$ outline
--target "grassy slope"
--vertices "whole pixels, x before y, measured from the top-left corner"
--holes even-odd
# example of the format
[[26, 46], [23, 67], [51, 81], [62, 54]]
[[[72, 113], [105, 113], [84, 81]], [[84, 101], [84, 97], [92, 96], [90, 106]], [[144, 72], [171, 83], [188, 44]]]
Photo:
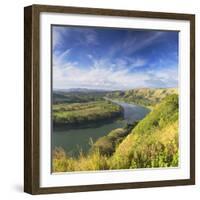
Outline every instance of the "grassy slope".
[[110, 98], [118, 99], [127, 102], [132, 102], [140, 105], [147, 106], [154, 106], [167, 96], [171, 95], [172, 94], [177, 94], [178, 92], [177, 88], [162, 88], [158, 89], [150, 88], [144, 88], [140, 89], [136, 89], [130, 90], [123, 92], [124, 91], [113, 92], [106, 95]]
[[118, 128], [113, 130], [107, 135], [99, 138], [92, 146], [91, 151], [99, 151], [100, 154], [103, 155], [111, 156], [115, 151], [116, 148], [122, 141], [130, 132], [137, 124], [139, 122], [136, 122], [132, 125], [127, 125], [126, 127], [122, 128]]
[[178, 162], [178, 95], [175, 94], [168, 97], [155, 107], [153, 111], [147, 115], [144, 119], [139, 122], [138, 124], [121, 144], [120, 144], [112, 158], [111, 168], [135, 168], [152, 167], [177, 166]]
[[[130, 134], [118, 145], [115, 146], [116, 150], [112, 156], [104, 155], [101, 151], [97, 149], [86, 156], [80, 154], [80, 158], [74, 159], [69, 157], [61, 150], [57, 149], [54, 153], [53, 165], [53, 169], [55, 172], [68, 171], [94, 170], [117, 169], [139, 168], [156, 167], [161, 167], [178, 166], [178, 95], [174, 94], [165, 98], [160, 104], [156, 105], [154, 109], [142, 120], [132, 129]], [[108, 146], [104, 148], [110, 148], [109, 143]]]

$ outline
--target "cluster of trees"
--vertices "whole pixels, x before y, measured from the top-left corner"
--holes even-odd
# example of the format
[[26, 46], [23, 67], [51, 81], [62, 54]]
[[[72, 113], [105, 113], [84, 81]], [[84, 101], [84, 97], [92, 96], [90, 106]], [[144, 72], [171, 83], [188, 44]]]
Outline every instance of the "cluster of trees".
[[80, 151], [80, 156], [76, 158], [69, 157], [62, 149], [55, 149], [53, 157], [53, 170], [56, 172], [70, 171], [95, 170], [118, 169], [144, 168], [159, 167], [177, 167], [179, 162], [178, 135], [178, 94], [172, 94], [164, 99], [158, 104], [154, 108], [146, 117], [137, 123], [126, 127], [123, 129], [117, 129], [112, 131], [106, 136], [98, 140], [92, 145], [91, 150], [88, 155], [83, 155]]

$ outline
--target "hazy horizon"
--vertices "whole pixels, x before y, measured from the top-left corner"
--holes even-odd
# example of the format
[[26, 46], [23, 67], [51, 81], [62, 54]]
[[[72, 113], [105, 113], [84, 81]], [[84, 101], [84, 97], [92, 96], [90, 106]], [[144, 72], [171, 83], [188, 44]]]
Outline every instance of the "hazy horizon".
[[73, 90], [71, 91], [76, 90], [86, 90], [101, 91], [124, 91], [138, 89], [176, 89], [179, 87], [161, 87], [157, 88], [153, 87], [144, 87], [136, 88], [126, 89], [128, 90], [124, 89], [117, 89], [111, 90], [110, 88], [110, 90], [95, 88], [97, 89], [93, 88], [90, 88], [80, 87], [78, 88], [53, 88], [53, 92], [56, 91], [62, 91], [60, 90], [64, 91], [68, 91]]

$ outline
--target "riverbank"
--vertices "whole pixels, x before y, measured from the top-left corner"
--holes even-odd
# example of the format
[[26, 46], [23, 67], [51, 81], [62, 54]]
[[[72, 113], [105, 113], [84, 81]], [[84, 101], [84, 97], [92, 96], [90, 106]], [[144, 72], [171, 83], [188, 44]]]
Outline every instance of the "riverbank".
[[127, 123], [131, 123], [130, 124], [134, 122], [142, 119], [147, 114], [152, 110], [147, 107], [135, 104], [133, 102], [129, 103], [125, 102], [126, 101], [121, 101], [117, 99], [113, 99], [105, 97], [104, 99], [111, 102], [116, 104], [122, 107], [123, 107], [124, 113], [124, 118], [126, 119]]
[[149, 110], [149, 111], [153, 111], [152, 110], [154, 106], [153, 105], [149, 106], [151, 105], [145, 105], [133, 102], [134, 101], [130, 101], [126, 99], [122, 98], [111, 98], [113, 99], [106, 97], [104, 97], [104, 99], [110, 101], [114, 103], [121, 104], [119, 103], [124, 103], [130, 105], [142, 107]]
[[75, 123], [71, 124], [65, 123], [54, 123], [53, 121], [53, 130], [56, 131], [64, 131], [75, 130], [93, 128], [98, 128], [104, 125], [111, 124], [115, 122], [116, 121], [122, 121], [123, 119], [123, 115], [124, 115], [122, 111], [122, 113], [118, 115], [117, 114], [115, 118], [114, 116], [111, 118], [103, 119], [99, 119], [96, 121], [97, 120], [81, 123]]
[[[122, 102], [117, 102], [118, 106], [120, 106], [123, 110], [123, 115], [118, 118], [118, 117], [114, 118], [111, 120], [104, 120], [100, 121], [100, 123], [97, 121], [92, 124], [90, 123], [83, 126], [76, 126], [68, 128], [66, 127], [68, 126], [62, 126], [62, 128], [59, 128], [59, 126], [55, 126], [58, 128], [53, 127], [52, 142], [53, 140], [52, 148], [58, 147], [62, 147], [68, 154], [69, 152], [71, 156], [75, 156], [79, 155], [80, 149], [84, 152], [82, 153], [87, 153], [91, 146], [89, 145], [91, 138], [93, 142], [94, 142], [100, 138], [107, 135], [113, 130], [126, 127], [127, 124], [133, 124], [133, 123], [142, 119], [148, 114], [149, 110], [143, 107], [131, 104], [129, 104]], [[112, 104], [116, 104], [116, 102], [112, 102]]]

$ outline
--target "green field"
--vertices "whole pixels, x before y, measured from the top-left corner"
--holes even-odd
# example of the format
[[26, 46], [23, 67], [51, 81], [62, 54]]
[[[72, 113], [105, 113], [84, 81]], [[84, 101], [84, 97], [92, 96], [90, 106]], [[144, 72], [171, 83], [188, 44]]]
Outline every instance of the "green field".
[[123, 115], [123, 109], [118, 105], [108, 101], [102, 100], [100, 101], [95, 101], [84, 103], [73, 103], [69, 104], [65, 103], [55, 104], [53, 106], [53, 121], [55, 126], [60, 126], [62, 125], [67, 128], [68, 127], [73, 127], [78, 125], [87, 126], [93, 124], [91, 123], [101, 122], [101, 121], [105, 122], [105, 120], [110, 120], [114, 119]]
[[[146, 91], [143, 90], [143, 95], [140, 101], [132, 99], [131, 102], [137, 102], [145, 106], [146, 98], [148, 101], [147, 105], [153, 106], [151, 112], [138, 122], [123, 128], [117, 129], [112, 131], [105, 136], [98, 139], [94, 144], [91, 140], [91, 148], [88, 154], [84, 155], [80, 150], [80, 155], [76, 158], [71, 157], [61, 148], [56, 148], [53, 152], [53, 171], [56, 172], [77, 171], [98, 170], [123, 169], [140, 168], [165, 167], [177, 167], [179, 162], [178, 135], [178, 96], [177, 91], [167, 91], [167, 89], [155, 91], [145, 89]], [[109, 112], [103, 112], [106, 117], [111, 111], [115, 112], [121, 108], [117, 108], [112, 103], [101, 101], [99, 102], [88, 103], [83, 106], [82, 104], [66, 105], [65, 104], [59, 105], [55, 105], [53, 108], [53, 115], [55, 112], [55, 116], [59, 116], [60, 110], [64, 109], [62, 113], [69, 112], [71, 116], [84, 116], [88, 116], [86, 118], [95, 112], [94, 116], [98, 116], [97, 111], [101, 113], [103, 108]], [[120, 96], [113, 93], [106, 96], [118, 98]], [[61, 114], [60, 119], [66, 119], [68, 115]], [[126, 99], [123, 93], [120, 98]], [[95, 105], [93, 109], [91, 105]], [[140, 89], [140, 95], [142, 92]]]

